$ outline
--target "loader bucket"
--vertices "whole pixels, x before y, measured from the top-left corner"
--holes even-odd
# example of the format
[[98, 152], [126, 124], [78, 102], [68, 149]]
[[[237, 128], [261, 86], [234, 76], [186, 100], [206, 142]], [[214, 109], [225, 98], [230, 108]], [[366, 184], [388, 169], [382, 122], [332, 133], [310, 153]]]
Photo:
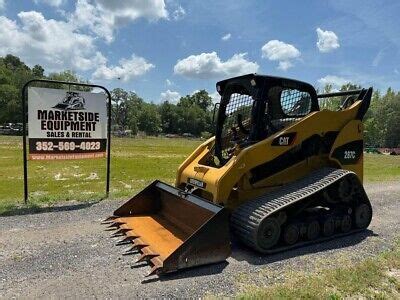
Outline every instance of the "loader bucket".
[[229, 214], [227, 210], [201, 198], [184, 192], [176, 188], [159, 181], [155, 181], [115, 211], [113, 216], [107, 219], [104, 223], [110, 223], [109, 227], [117, 230], [114, 235], [121, 235], [125, 238], [118, 243], [132, 243], [132, 251], [139, 251], [141, 255], [138, 261], [147, 261], [152, 268], [149, 275], [156, 274], [158, 275], [191, 267], [224, 261], [230, 255]]

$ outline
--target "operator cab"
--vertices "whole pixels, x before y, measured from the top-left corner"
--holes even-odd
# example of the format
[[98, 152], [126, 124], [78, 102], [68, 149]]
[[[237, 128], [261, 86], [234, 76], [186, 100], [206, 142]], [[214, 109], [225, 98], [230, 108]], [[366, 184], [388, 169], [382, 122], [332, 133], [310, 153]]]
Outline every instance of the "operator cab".
[[313, 111], [318, 111], [319, 108], [316, 91], [310, 84], [295, 80], [277, 77], [259, 75], [255, 74], [250, 74], [221, 81], [217, 83], [217, 90], [221, 97], [217, 118], [215, 138], [214, 155], [214, 163], [216, 167], [224, 165], [234, 154], [237, 149], [241, 149], [262, 140], [279, 131]]

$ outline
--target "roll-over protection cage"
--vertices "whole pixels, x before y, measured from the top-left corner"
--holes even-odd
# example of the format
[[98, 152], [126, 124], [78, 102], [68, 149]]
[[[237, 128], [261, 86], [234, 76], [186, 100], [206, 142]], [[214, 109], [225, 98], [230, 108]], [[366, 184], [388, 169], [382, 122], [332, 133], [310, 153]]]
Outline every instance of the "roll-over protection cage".
[[215, 155], [222, 164], [230, 158], [231, 154], [229, 150], [232, 140], [240, 142], [244, 146], [256, 142], [264, 138], [272, 132], [278, 130], [272, 120], [279, 120], [279, 122], [291, 122], [310, 113], [310, 112], [319, 110], [317, 95], [315, 90], [310, 84], [295, 80], [283, 78], [253, 74], [250, 74], [221, 81], [217, 83], [217, 90], [221, 96], [217, 118], [215, 135], [216, 139], [215, 146]]

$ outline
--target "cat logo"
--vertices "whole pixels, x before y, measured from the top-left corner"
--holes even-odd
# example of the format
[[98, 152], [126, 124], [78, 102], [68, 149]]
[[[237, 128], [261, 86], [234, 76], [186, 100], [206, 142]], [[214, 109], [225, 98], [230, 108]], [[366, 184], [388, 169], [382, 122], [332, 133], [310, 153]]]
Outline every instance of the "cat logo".
[[289, 137], [287, 136], [281, 136], [283, 137], [279, 137], [279, 145], [284, 146], [290, 145], [289, 144]]
[[288, 146], [292, 145], [295, 139], [297, 133], [293, 132], [291, 133], [284, 134], [275, 138], [272, 142], [272, 146]]

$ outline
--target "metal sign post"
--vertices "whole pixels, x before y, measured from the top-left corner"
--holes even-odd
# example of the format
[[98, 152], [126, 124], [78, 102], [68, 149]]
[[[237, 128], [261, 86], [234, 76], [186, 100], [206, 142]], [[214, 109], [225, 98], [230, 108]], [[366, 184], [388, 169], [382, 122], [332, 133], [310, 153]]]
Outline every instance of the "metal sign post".
[[24, 201], [26, 205], [28, 198], [28, 179], [27, 156], [27, 106], [26, 108], [28, 94], [27, 93], [28, 87], [33, 83], [43, 83], [60, 84], [67, 85], [70, 92], [71, 86], [77, 86], [93, 88], [99, 88], [105, 91], [108, 101], [107, 113], [108, 117], [107, 130], [107, 149], [106, 172], [106, 196], [109, 196], [110, 181], [110, 177], [111, 139], [111, 95], [107, 88], [100, 85], [81, 83], [61, 81], [50, 80], [42, 79], [34, 79], [29, 81], [24, 85], [22, 90], [22, 94], [23, 134], [23, 160], [24, 182]]

